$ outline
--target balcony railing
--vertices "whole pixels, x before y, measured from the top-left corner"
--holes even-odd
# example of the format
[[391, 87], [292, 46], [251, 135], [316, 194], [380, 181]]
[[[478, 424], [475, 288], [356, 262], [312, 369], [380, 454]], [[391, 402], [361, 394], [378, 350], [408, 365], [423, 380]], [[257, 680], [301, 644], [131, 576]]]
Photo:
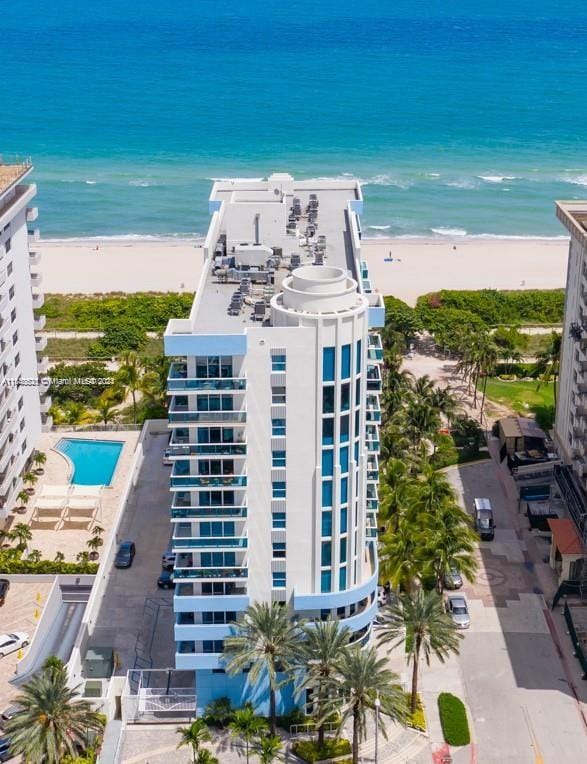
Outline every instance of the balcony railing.
[[247, 451], [247, 445], [242, 443], [230, 444], [183, 444], [179, 445], [172, 442], [169, 447], [169, 456], [176, 457], [197, 455], [246, 455]]
[[205, 487], [228, 487], [233, 486], [242, 487], [246, 487], [247, 483], [247, 477], [242, 475], [236, 476], [213, 476], [205, 477], [194, 475], [171, 475], [171, 487], [192, 487], [196, 488]]
[[202, 519], [230, 517], [242, 518], [243, 519], [247, 518], [247, 507], [243, 506], [235, 507], [236, 506], [202, 507], [182, 507], [172, 506], [171, 511], [171, 515], [172, 519]]
[[232, 578], [248, 578], [248, 568], [234, 567], [221, 568], [215, 567], [205, 568], [201, 567], [195, 568], [180, 568], [176, 567], [174, 571], [174, 579], [209, 579]]
[[46, 316], [43, 314], [34, 318], [33, 324], [35, 332], [36, 331], [41, 331], [45, 328], [46, 322]]
[[174, 536], [172, 539], [172, 547], [177, 548], [195, 549], [204, 548], [235, 548], [246, 549], [248, 546], [248, 538], [220, 537], [178, 538]]
[[208, 422], [246, 422], [246, 411], [216, 411], [200, 412], [180, 411], [174, 410], [169, 413], [169, 420], [171, 423]]
[[221, 378], [217, 379], [211, 378], [202, 379], [190, 378], [180, 378], [169, 376], [167, 383], [168, 394], [172, 394], [179, 390], [212, 391], [242, 391], [246, 390], [246, 378]]

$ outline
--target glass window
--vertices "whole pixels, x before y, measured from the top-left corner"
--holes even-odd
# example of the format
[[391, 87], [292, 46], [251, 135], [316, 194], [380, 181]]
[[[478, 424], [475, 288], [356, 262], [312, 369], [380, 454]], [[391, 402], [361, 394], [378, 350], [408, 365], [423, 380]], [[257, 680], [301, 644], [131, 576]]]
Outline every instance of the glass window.
[[342, 345], [341, 364], [341, 376], [344, 380], [351, 376], [351, 348], [350, 344]]
[[350, 409], [350, 383], [346, 382], [341, 385], [341, 410], [345, 411]]
[[272, 498], [286, 498], [286, 485], [285, 481], [274, 481], [272, 484]]
[[355, 383], [355, 406], [359, 406], [361, 401], [361, 382], [360, 378], [358, 378]]
[[334, 459], [333, 457], [334, 453], [332, 449], [322, 450], [322, 475], [325, 477], [333, 475], [333, 465]]
[[355, 412], [355, 431], [356, 433], [360, 432], [360, 410], [358, 407]]
[[346, 533], [347, 531], [347, 509], [348, 508], [344, 507], [340, 509], [340, 533]]
[[340, 540], [340, 563], [345, 563], [347, 560], [347, 540], [348, 539], [344, 538]]
[[329, 541], [323, 541], [321, 547], [321, 566], [330, 566], [332, 562], [332, 543]]
[[349, 438], [349, 414], [340, 416], [340, 441], [344, 443], [344, 442], [348, 442]]
[[273, 542], [272, 547], [273, 558], [286, 558], [286, 546], [285, 542]]
[[285, 436], [286, 432], [286, 420], [282, 418], [272, 419], [272, 436]]
[[335, 347], [323, 347], [323, 381], [335, 381]]
[[361, 371], [362, 353], [362, 341], [358, 340], [356, 344], [356, 372], [358, 375]]
[[346, 575], [347, 572], [346, 567], [341, 567], [339, 571], [339, 590], [345, 590], [347, 585], [346, 580], [347, 580]]
[[331, 507], [333, 503], [333, 485], [331, 480], [327, 480], [322, 482], [322, 507]]
[[331, 591], [331, 571], [321, 571], [321, 591], [322, 593]]
[[276, 512], [272, 514], [272, 527], [275, 529], [284, 529], [286, 526], [286, 516], [285, 512]]
[[272, 405], [282, 405], [286, 403], [286, 388], [283, 386], [273, 386], [272, 389]]
[[345, 505], [348, 501], [348, 478], [344, 477], [345, 478], [341, 478], [340, 485], [340, 503]]
[[272, 366], [272, 372], [282, 372], [286, 371], [286, 358], [285, 354], [276, 354], [271, 356]]
[[349, 450], [348, 446], [340, 447], [340, 467], [342, 473], [348, 473], [349, 469]]
[[359, 440], [355, 440], [354, 453], [354, 459], [357, 464], [359, 460]]
[[322, 441], [323, 445], [332, 445], [334, 441], [334, 418], [326, 418], [322, 420]]
[[321, 535], [324, 537], [328, 537], [332, 535], [332, 511], [323, 511], [322, 514]]
[[272, 451], [272, 467], [286, 467], [286, 451]]
[[273, 582], [273, 588], [286, 588], [286, 572], [273, 572], [272, 576]]
[[334, 411], [334, 397], [335, 389], [333, 386], [323, 387], [323, 401], [322, 412], [326, 414], [333, 413]]

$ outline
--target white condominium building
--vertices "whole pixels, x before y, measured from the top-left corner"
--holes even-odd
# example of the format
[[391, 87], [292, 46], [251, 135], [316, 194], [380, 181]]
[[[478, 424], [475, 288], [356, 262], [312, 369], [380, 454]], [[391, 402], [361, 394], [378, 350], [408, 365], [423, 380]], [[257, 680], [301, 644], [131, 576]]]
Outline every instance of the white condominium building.
[[36, 444], [42, 428], [42, 420], [49, 426], [46, 414], [50, 405], [47, 388], [37, 386], [38, 375], [46, 370], [46, 359], [38, 360], [37, 352], [41, 353], [46, 343], [45, 339], [35, 338], [35, 331], [44, 327], [44, 316], [34, 318], [33, 309], [42, 307], [44, 297], [39, 290], [41, 279], [37, 266], [40, 258], [39, 253], [28, 247], [38, 238], [38, 231], [26, 228], [37, 218], [37, 208], [30, 206], [36, 192], [36, 185], [23, 182], [32, 170], [30, 162], [6, 164], [0, 161], [0, 519], [5, 518], [14, 505], [21, 486], [20, 475]]
[[[175, 613], [176, 668], [194, 670], [198, 709], [222, 695], [238, 705], [249, 697], [259, 705], [263, 689], [247, 687], [246, 674], [229, 678], [222, 662], [223, 639], [230, 633], [230, 625], [253, 601], [280, 602], [294, 615], [310, 620], [336, 618], [352, 630], [354, 641], [367, 642], [376, 612], [377, 565], [376, 528], [382, 347], [379, 336], [370, 329], [384, 325], [384, 299], [372, 290], [366, 265], [361, 259], [362, 190], [356, 181], [296, 181], [288, 174], [276, 174], [263, 181], [234, 180], [215, 183], [209, 201], [211, 223], [204, 247], [204, 268], [189, 318], [170, 320], [165, 335], [165, 351], [173, 360], [168, 380], [173, 538], [172, 547], [176, 553], [174, 609]], [[294, 704], [291, 693], [284, 689], [278, 702], [282, 710]]]
[[583, 544], [587, 544], [587, 202], [566, 201], [557, 203], [557, 216], [569, 231], [571, 238], [569, 252], [565, 301], [565, 313], [562, 337], [555, 425], [555, 438], [559, 453], [566, 465], [557, 472], [557, 482], [565, 498]]

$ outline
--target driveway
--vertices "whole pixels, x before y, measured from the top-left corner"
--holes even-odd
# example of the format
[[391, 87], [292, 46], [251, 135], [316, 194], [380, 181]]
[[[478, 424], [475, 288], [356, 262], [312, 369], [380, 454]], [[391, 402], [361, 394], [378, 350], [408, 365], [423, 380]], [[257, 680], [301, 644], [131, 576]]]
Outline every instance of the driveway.
[[169, 478], [170, 467], [162, 465], [163, 452], [167, 444], [167, 433], [146, 436], [145, 456], [137, 482], [126, 510], [118, 540], [133, 540], [136, 545], [136, 556], [130, 569], [113, 569], [100, 607], [90, 645], [94, 647], [113, 647], [118, 657], [118, 667], [116, 673], [124, 675], [129, 669], [142, 668], [173, 667], [175, 647], [173, 631], [173, 591], [157, 589], [156, 581], [161, 569], [161, 558], [168, 545], [171, 534]]
[[578, 704], [569, 685], [545, 616], [546, 605], [540, 583], [551, 580], [551, 573], [543, 559], [549, 544], [540, 540], [526, 542], [522, 520], [513, 497], [513, 482], [505, 469], [492, 461], [450, 469], [447, 473], [465, 508], [470, 512], [474, 497], [488, 497], [492, 503], [496, 525], [495, 540], [479, 543], [480, 569], [476, 584], [465, 586], [471, 615], [471, 627], [462, 642], [458, 664], [467, 701], [473, 718], [480, 762], [567, 762], [587, 760], [587, 735]]

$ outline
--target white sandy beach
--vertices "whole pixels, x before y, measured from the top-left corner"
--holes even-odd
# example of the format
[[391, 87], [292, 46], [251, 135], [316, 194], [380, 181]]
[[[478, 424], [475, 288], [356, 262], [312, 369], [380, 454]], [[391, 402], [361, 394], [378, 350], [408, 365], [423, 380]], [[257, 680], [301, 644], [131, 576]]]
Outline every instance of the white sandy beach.
[[[454, 240], [436, 239], [372, 239], [363, 241], [363, 256], [368, 261], [371, 280], [374, 288], [386, 295], [393, 295], [413, 305], [420, 294], [440, 289], [472, 289], [487, 288], [508, 289], [553, 288], [565, 286], [568, 250], [568, 241], [563, 239], [487, 239], [459, 238]], [[199, 242], [165, 240], [59, 241], [44, 240], [37, 247], [42, 253], [43, 290], [49, 293], [72, 293], [158, 291], [194, 291], [198, 282], [203, 260]]]

